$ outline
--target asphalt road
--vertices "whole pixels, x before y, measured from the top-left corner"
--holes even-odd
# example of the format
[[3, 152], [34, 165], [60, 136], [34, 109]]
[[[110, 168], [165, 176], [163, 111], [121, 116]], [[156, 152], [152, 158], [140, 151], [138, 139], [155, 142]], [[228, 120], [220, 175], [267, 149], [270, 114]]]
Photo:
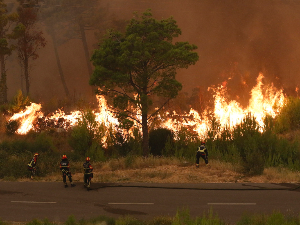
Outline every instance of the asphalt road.
[[82, 183], [77, 183], [77, 187], [72, 187], [64, 188], [62, 183], [58, 182], [0, 182], [0, 218], [4, 221], [26, 222], [35, 219], [43, 219], [47, 218], [51, 221], [65, 222], [70, 215], [74, 215], [76, 219], [86, 219], [104, 215], [117, 218], [121, 216], [129, 215], [135, 218], [142, 219], [150, 219], [159, 216], [169, 216], [173, 217], [178, 209], [189, 208], [191, 216], [201, 216], [211, 209], [221, 218], [228, 222], [233, 223], [239, 220], [244, 213], [252, 214], [255, 213], [270, 213], [277, 211], [290, 215], [299, 215], [300, 211], [300, 184], [258, 184], [250, 183], [240, 184], [236, 183], [218, 184], [114, 184], [92, 183], [92, 190], [88, 191], [84, 188]]

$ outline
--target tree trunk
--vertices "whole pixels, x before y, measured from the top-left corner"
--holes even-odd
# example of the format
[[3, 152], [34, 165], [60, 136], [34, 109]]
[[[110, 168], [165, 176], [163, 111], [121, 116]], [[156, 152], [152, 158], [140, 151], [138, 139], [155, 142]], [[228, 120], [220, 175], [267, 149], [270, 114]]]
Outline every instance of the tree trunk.
[[91, 65], [89, 52], [88, 47], [86, 36], [84, 28], [84, 26], [80, 20], [79, 23], [80, 33], [83, 45], [85, 56], [86, 61], [89, 74], [89, 78], [91, 76], [93, 71], [92, 72], [92, 67]]
[[30, 85], [29, 76], [29, 64], [28, 60], [29, 61], [27, 56], [25, 56], [24, 63], [24, 73], [25, 79], [26, 91], [26, 95], [29, 96]]
[[0, 92], [1, 96], [0, 97], [0, 102], [1, 104], [6, 103], [8, 102], [7, 97], [7, 82], [6, 75], [5, 62], [4, 55], [1, 55], [0, 58], [1, 72], [0, 89], [1, 87]]
[[65, 93], [68, 98], [69, 96], [69, 91], [65, 81], [64, 74], [62, 68], [61, 63], [58, 52], [56, 40], [55, 34], [53, 26], [51, 26], [50, 29], [50, 35], [52, 39], [54, 48], [55, 55], [58, 68], [59, 72], [59, 74]]
[[143, 150], [143, 154], [144, 156], [148, 156], [149, 154], [149, 142], [148, 125], [147, 116], [149, 115], [145, 114], [142, 114], [142, 125], [143, 139], [142, 146]]
[[[141, 97], [141, 102], [142, 120], [142, 124], [143, 142], [142, 141], [143, 154], [144, 156], [148, 156], [149, 154], [149, 140], [148, 123], [148, 99], [147, 94], [142, 94]], [[144, 90], [143, 92], [146, 93], [147, 88], [146, 84]], [[147, 82], [145, 82], [146, 83], [147, 85]]]

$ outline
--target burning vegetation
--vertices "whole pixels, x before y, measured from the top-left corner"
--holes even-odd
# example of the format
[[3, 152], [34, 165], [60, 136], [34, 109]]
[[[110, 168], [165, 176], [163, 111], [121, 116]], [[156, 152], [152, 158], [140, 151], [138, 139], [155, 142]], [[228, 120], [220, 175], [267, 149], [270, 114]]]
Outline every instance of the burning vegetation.
[[[181, 114], [167, 111], [157, 115], [156, 122], [151, 126], [153, 129], [164, 128], [171, 130], [174, 134], [175, 138], [179, 131], [183, 129], [187, 129], [194, 134], [196, 139], [206, 139], [211, 130], [216, 138], [225, 129], [233, 130], [235, 126], [240, 124], [246, 117], [250, 115], [256, 120], [259, 129], [262, 133], [265, 127], [264, 120], [266, 116], [276, 117], [285, 103], [285, 97], [282, 90], [278, 90], [272, 85], [267, 85], [263, 84], [263, 75], [259, 74], [256, 85], [251, 91], [251, 96], [248, 106], [244, 108], [235, 100], [231, 100], [227, 98], [227, 88], [225, 83], [208, 89], [213, 92], [214, 104], [213, 109], [206, 108], [203, 112], [199, 112], [191, 108], [189, 112]], [[25, 110], [14, 114], [9, 118], [9, 122], [17, 120], [19, 122], [19, 126], [15, 133], [20, 134], [26, 134], [31, 130], [38, 132], [52, 128], [59, 132], [66, 131], [70, 129], [81, 121], [83, 115], [81, 111], [73, 111], [68, 115], [63, 110], [58, 110], [50, 115], [44, 115], [42, 112], [42, 104], [32, 103]], [[94, 110], [95, 120], [100, 125], [104, 125], [107, 129], [111, 128], [117, 132], [125, 135], [132, 133], [132, 129], [137, 128], [141, 133], [141, 127], [136, 122], [130, 130], [122, 129], [116, 116], [111, 110], [103, 96], [97, 95], [98, 105], [98, 109]], [[217, 121], [217, 130], [214, 125]], [[135, 114], [138, 118], [139, 113]]]
[[[268, 85], [264, 83], [263, 75], [261, 73], [257, 78], [257, 83], [251, 90], [251, 96], [247, 107], [242, 107], [238, 101], [229, 99], [228, 89], [224, 82], [218, 86], [208, 88], [213, 94], [213, 106], [209, 106], [200, 112], [191, 108], [187, 113], [178, 113], [173, 110], [162, 110], [150, 124], [149, 140], [150, 152], [153, 156], [169, 156], [177, 158], [192, 165], [195, 159], [195, 153], [197, 146], [201, 140], [205, 139], [210, 153], [210, 160], [219, 160], [232, 163], [238, 172], [248, 175], [255, 175], [262, 174], [265, 168], [282, 166], [292, 170], [300, 170], [300, 157], [298, 139], [285, 138], [286, 132], [299, 130], [297, 112], [300, 108], [299, 98], [289, 98], [284, 95], [283, 90], [275, 88], [272, 84]], [[109, 159], [125, 157], [126, 165], [130, 166], [135, 160], [135, 156], [143, 156], [141, 147], [142, 139], [142, 129], [137, 122], [132, 121], [133, 126], [124, 128], [110, 107], [109, 102], [103, 96], [97, 95], [98, 109], [84, 111], [80, 110], [66, 113], [62, 110], [44, 116], [41, 104], [31, 103], [25, 110], [11, 115], [8, 121], [11, 130], [18, 134], [13, 142], [3, 141], [0, 145], [0, 155], [4, 160], [10, 153], [14, 156], [8, 163], [14, 163], [19, 170], [14, 171], [14, 176], [19, 177], [26, 176], [21, 167], [27, 159], [29, 153], [37, 151], [43, 153], [45, 160], [43, 166], [47, 169], [42, 173], [45, 175], [52, 172], [59, 157], [66, 152], [72, 160], [79, 161], [82, 157], [87, 155], [95, 161], [105, 161]], [[140, 113], [136, 110], [136, 116], [140, 117]], [[0, 177], [6, 176], [4, 170]]]

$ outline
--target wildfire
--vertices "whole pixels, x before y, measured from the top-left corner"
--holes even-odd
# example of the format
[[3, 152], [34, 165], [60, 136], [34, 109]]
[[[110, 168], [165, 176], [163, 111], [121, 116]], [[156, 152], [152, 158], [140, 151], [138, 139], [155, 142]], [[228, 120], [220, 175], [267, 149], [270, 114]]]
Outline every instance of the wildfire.
[[263, 93], [263, 82], [262, 84], [263, 75], [260, 73], [257, 79], [257, 84], [251, 91], [251, 97], [249, 101], [249, 105], [247, 108], [243, 109], [238, 102], [234, 101], [229, 101], [223, 96], [226, 96], [226, 89], [221, 87], [219, 91], [216, 92], [215, 99], [215, 108], [214, 113], [217, 120], [219, 120], [222, 128], [229, 127], [233, 127], [241, 123], [246, 116], [250, 114], [255, 118], [262, 130], [264, 128], [264, 124], [263, 120], [266, 115], [271, 115], [274, 119], [284, 104], [285, 97], [282, 90], [277, 91], [273, 85], [266, 87]]
[[[218, 88], [212, 88], [214, 95], [214, 110], [205, 109], [200, 115], [196, 110], [192, 109], [187, 113], [183, 115], [179, 115], [175, 112], [168, 112], [163, 115], [158, 115], [159, 122], [157, 126], [170, 129], [176, 134], [183, 128], [186, 128], [193, 131], [198, 138], [207, 138], [208, 131], [212, 129], [212, 117], [220, 124], [220, 129], [232, 129], [243, 121], [244, 118], [250, 114], [255, 118], [259, 125], [262, 131], [264, 127], [263, 119], [267, 114], [274, 118], [279, 112], [284, 103], [285, 97], [282, 90], [277, 90], [273, 85], [265, 86], [262, 81], [263, 75], [259, 74], [256, 85], [251, 91], [251, 96], [248, 107], [244, 108], [236, 101], [227, 99], [227, 83], [223, 82]], [[58, 110], [50, 116], [44, 116], [41, 110], [41, 104], [32, 103], [26, 110], [15, 114], [8, 120], [19, 120], [21, 125], [17, 132], [19, 134], [26, 134], [28, 131], [42, 129], [42, 127], [47, 127], [61, 128], [66, 130], [71, 127], [76, 125], [82, 118], [82, 112], [78, 111], [74, 111], [67, 115], [62, 110]], [[98, 112], [93, 111], [96, 121], [100, 124], [104, 124], [106, 128], [110, 127], [117, 130], [120, 129], [118, 120], [114, 114], [110, 111], [104, 96], [97, 96], [99, 107]]]
[[[167, 119], [163, 122], [161, 126], [172, 130], [176, 133], [183, 127], [191, 128], [199, 138], [204, 139], [208, 136], [208, 131], [212, 130], [212, 118], [213, 116], [220, 125], [219, 130], [228, 129], [232, 129], [243, 121], [243, 119], [250, 115], [254, 117], [258, 123], [261, 131], [264, 129], [264, 117], [268, 115], [274, 118], [280, 111], [284, 104], [285, 97], [282, 90], [278, 90], [272, 85], [266, 87], [264, 92], [263, 89], [263, 82], [262, 84], [263, 75], [260, 73], [257, 79], [257, 84], [251, 91], [251, 96], [248, 107], [244, 108], [235, 100], [230, 101], [224, 96], [227, 96], [227, 83], [223, 82], [221, 86], [212, 89], [214, 92], [214, 112], [204, 111], [201, 116], [196, 110], [191, 109], [189, 113], [181, 116], [181, 118], [186, 118], [182, 121]], [[215, 134], [218, 135], [218, 130]]]
[[17, 133], [21, 134], [25, 134], [33, 128], [33, 121], [43, 113], [40, 112], [41, 106], [40, 104], [33, 103], [29, 106], [27, 106], [25, 111], [22, 111], [13, 115], [10, 119], [10, 121], [15, 120], [19, 120], [21, 125], [20, 124], [20, 128], [17, 131]]

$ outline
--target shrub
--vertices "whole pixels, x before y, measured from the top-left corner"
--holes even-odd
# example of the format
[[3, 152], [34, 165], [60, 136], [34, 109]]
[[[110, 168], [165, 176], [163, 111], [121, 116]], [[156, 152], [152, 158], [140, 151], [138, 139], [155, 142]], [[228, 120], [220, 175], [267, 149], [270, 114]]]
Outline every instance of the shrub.
[[86, 153], [92, 144], [92, 141], [85, 127], [83, 126], [77, 125], [79, 126], [74, 126], [72, 129], [71, 135], [69, 139], [69, 144], [75, 151], [77, 153], [82, 156], [85, 156], [86, 154]]
[[180, 210], [177, 210], [177, 212], [173, 221], [173, 225], [192, 224], [192, 220], [190, 216], [190, 212], [188, 208], [184, 208]]
[[7, 122], [5, 128], [6, 126], [6, 132], [8, 135], [12, 135], [16, 133], [15, 132], [19, 129], [20, 125], [20, 122], [17, 120], [11, 120], [13, 121], [9, 121]]
[[19, 155], [21, 153], [29, 151], [30, 147], [29, 146], [29, 142], [25, 140], [21, 139], [16, 139], [11, 141], [7, 140], [3, 140], [0, 144], [0, 150], [2, 150], [12, 155], [15, 154], [15, 155]]
[[[160, 156], [161, 156], [167, 142], [168, 140], [171, 144], [173, 140], [173, 135], [172, 131], [164, 128], [159, 128], [149, 132], [149, 141], [150, 153], [155, 156], [159, 155]], [[172, 154], [172, 152], [168, 153], [171, 154]]]
[[94, 159], [92, 160], [94, 161], [105, 161], [104, 150], [101, 145], [100, 145], [96, 142], [93, 141], [91, 146], [88, 150], [86, 154], [88, 156]]
[[118, 225], [145, 225], [145, 222], [142, 221], [135, 218], [128, 216], [124, 216], [126, 217], [122, 217], [118, 219], [117, 219], [115, 224]]
[[126, 157], [128, 154], [133, 155], [142, 155], [142, 137], [138, 129], [134, 127], [131, 134], [127, 134], [124, 138], [123, 134], [122, 134], [118, 132], [114, 132], [110, 131], [109, 138], [108, 142], [107, 140], [106, 142], [108, 146], [107, 151], [108, 155], [115, 157]]
[[155, 218], [148, 222], [150, 223], [147, 224], [152, 225], [172, 225], [173, 221], [174, 220], [170, 217], [157, 217]]
[[70, 215], [65, 223], [65, 225], [77, 225], [78, 224], [74, 216], [75, 215], [71, 215], [71, 217]]
[[136, 155], [140, 155], [140, 157], [143, 153], [142, 146], [142, 136], [140, 132], [139, 133], [139, 129], [135, 128], [132, 132], [133, 136], [128, 138], [128, 147], [130, 150], [130, 152]]
[[241, 172], [247, 175], [253, 176], [254, 175], [260, 175], [263, 173], [264, 169], [264, 162], [262, 153], [259, 150], [255, 149], [248, 149], [248, 146], [246, 149], [245, 155], [242, 159], [241, 166], [242, 164], [242, 170]]
[[80, 221], [80, 225], [89, 224], [94, 224], [99, 225], [103, 224], [108, 225], [115, 225], [115, 220], [116, 219], [105, 216], [98, 216], [98, 217], [90, 219], [91, 220], [85, 221]]
[[125, 165], [125, 168], [131, 168], [133, 165], [135, 161], [136, 157], [132, 154], [128, 154], [125, 158], [125, 163], [124, 161]]
[[170, 137], [168, 136], [166, 141], [165, 144], [165, 145], [162, 151], [162, 155], [165, 156], [173, 156], [175, 151], [174, 148], [174, 140]]
[[26, 177], [28, 171], [27, 170], [27, 163], [26, 157], [22, 156], [23, 157], [18, 157], [14, 155], [5, 154], [2, 152], [0, 152], [0, 156], [1, 158], [4, 157], [0, 162], [2, 168], [0, 171], [0, 178], [11, 177], [15, 178]]
[[30, 100], [28, 96], [25, 97], [20, 89], [17, 93], [14, 97], [13, 100], [10, 105], [9, 107], [9, 111], [13, 112], [11, 113], [16, 113], [21, 111], [21, 110], [25, 109], [25, 107], [30, 105]]
[[103, 136], [104, 138], [105, 132], [105, 128], [103, 124], [99, 125], [97, 121], [95, 120], [95, 116], [91, 110], [87, 110], [89, 111], [84, 112], [82, 116], [82, 120], [79, 121], [77, 126], [72, 127], [71, 135], [69, 139], [69, 143], [72, 148], [79, 154], [85, 157], [87, 153], [92, 146], [94, 147], [93, 152], [95, 149], [95, 142], [99, 144], [100, 146]]
[[40, 154], [37, 164], [37, 176], [41, 176], [42, 177], [52, 173], [60, 171], [59, 170], [59, 163], [61, 159], [61, 154], [52, 152], [54, 153], [48, 153]]
[[40, 133], [36, 138], [33, 143], [31, 147], [30, 146], [31, 152], [53, 152], [55, 150], [55, 146], [54, 145], [51, 137], [45, 133]]
[[281, 133], [286, 131], [293, 130], [300, 128], [300, 100], [299, 98], [291, 97], [289, 97], [285, 105], [281, 110], [279, 115], [276, 118], [276, 122], [275, 127], [276, 125], [276, 131]]
[[194, 134], [187, 129], [185, 128], [183, 128], [178, 132], [177, 137], [175, 142], [174, 140], [174, 147], [175, 153], [174, 151], [175, 157], [181, 158], [184, 157], [191, 158], [195, 158], [197, 147], [199, 145], [199, 141]]
[[300, 223], [300, 219], [295, 216], [286, 216], [280, 212], [276, 212], [276, 211], [271, 214], [272, 215], [259, 214], [251, 215], [247, 214], [243, 215], [241, 219], [237, 222], [237, 225], [259, 225], [263, 224], [270, 225], [283, 225], [281, 224], [288, 225], [295, 225]]

